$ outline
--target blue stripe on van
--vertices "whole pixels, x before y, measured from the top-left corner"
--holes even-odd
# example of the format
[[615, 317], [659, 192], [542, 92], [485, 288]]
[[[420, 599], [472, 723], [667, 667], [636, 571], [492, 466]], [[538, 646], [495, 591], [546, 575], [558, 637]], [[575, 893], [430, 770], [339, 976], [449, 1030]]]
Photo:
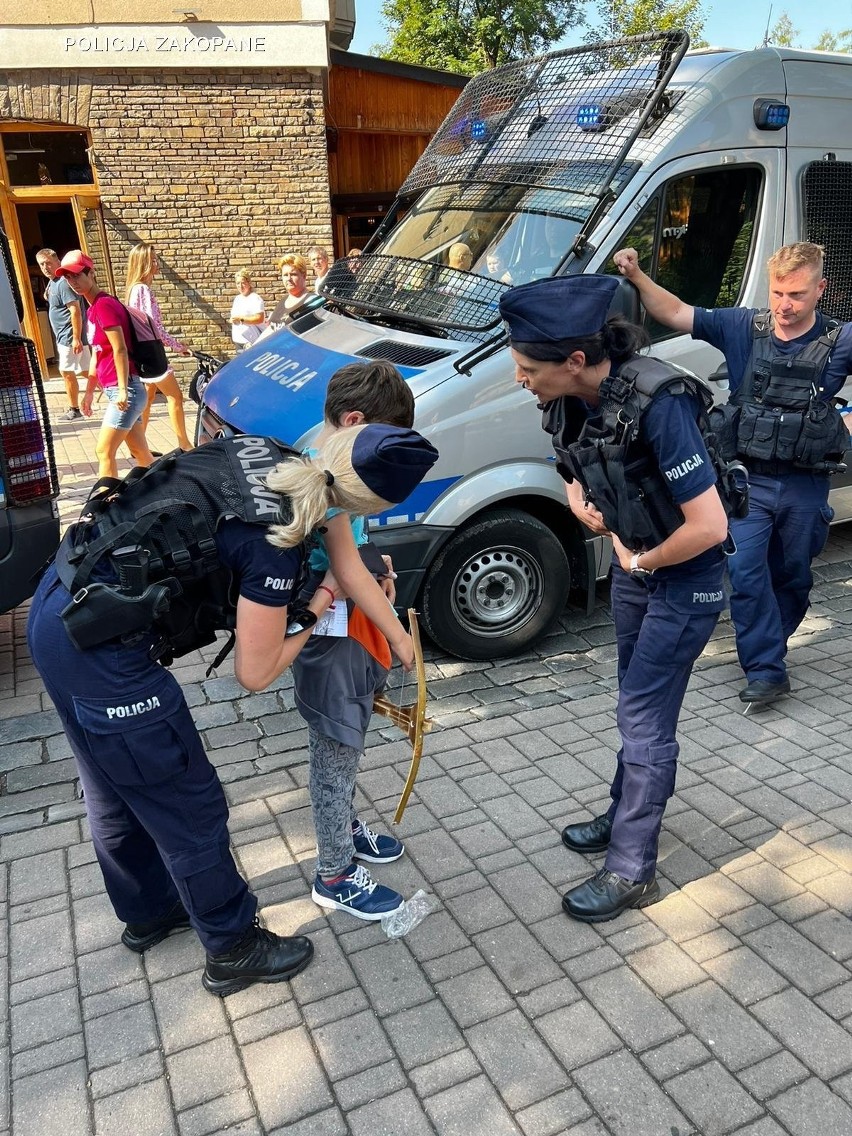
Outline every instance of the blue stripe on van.
[[[217, 372], [204, 392], [204, 400], [219, 418], [244, 433], [274, 436], [284, 443], [296, 445], [304, 435], [322, 422], [326, 388], [331, 377], [340, 367], [353, 362], [367, 362], [364, 358], [333, 351], [307, 342], [286, 329], [282, 329], [241, 353]], [[422, 372], [421, 368], [397, 367], [404, 378], [408, 381]]]
[[369, 520], [372, 526], [385, 527], [416, 522], [447, 489], [462, 478], [459, 476], [428, 481], [420, 484], [404, 502]]

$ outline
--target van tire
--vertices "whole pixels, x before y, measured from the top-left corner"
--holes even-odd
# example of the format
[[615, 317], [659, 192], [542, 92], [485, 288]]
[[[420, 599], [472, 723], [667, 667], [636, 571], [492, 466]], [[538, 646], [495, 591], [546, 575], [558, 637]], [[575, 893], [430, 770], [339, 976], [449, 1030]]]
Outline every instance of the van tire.
[[565, 549], [550, 528], [536, 518], [520, 510], [507, 508], [486, 513], [450, 539], [430, 567], [423, 587], [421, 608], [424, 626], [431, 639], [444, 650], [460, 658], [480, 660], [511, 656], [527, 649], [555, 622], [565, 605], [570, 585], [570, 569]]

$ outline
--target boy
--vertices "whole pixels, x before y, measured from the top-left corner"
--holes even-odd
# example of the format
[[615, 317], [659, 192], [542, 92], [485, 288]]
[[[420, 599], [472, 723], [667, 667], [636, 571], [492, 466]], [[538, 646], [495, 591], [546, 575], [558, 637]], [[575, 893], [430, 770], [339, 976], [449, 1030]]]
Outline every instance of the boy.
[[[319, 855], [311, 898], [322, 907], [346, 911], [363, 920], [375, 921], [403, 905], [402, 895], [376, 882], [362, 863], [383, 864], [398, 860], [404, 853], [404, 845], [392, 836], [376, 834], [357, 816], [354, 806], [355, 779], [371, 715], [374, 695], [385, 686], [391, 658], [383, 637], [349, 602], [344, 623], [343, 601], [336, 602], [337, 634], [312, 634], [294, 666], [296, 706], [309, 727], [310, 792]], [[329, 383], [324, 410], [324, 427], [315, 444], [317, 452], [341, 428], [373, 423], [412, 428], [415, 404], [411, 390], [395, 367], [383, 361], [348, 364], [336, 372]], [[332, 519], [340, 510], [329, 510], [327, 530], [309, 556], [311, 575], [305, 592], [308, 596], [318, 589], [336, 541]], [[381, 557], [375, 551], [370, 561], [391, 604], [396, 596], [390, 557]], [[364, 517], [348, 516], [356, 546], [368, 546]]]

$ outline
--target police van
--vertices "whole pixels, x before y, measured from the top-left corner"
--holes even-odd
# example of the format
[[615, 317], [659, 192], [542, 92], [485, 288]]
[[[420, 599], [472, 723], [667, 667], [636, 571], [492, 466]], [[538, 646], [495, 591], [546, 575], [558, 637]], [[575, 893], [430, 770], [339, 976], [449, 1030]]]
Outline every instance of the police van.
[[8, 241], [0, 228], [0, 612], [9, 610], [33, 594], [42, 567], [56, 549], [59, 540], [58, 481], [43, 385], [34, 344], [21, 336], [22, 301], [12, 266]]
[[[337, 367], [358, 359], [386, 359], [397, 365], [415, 392], [417, 425], [442, 455], [431, 476], [406, 502], [371, 521], [371, 536], [395, 557], [400, 605], [417, 605], [432, 640], [463, 658], [488, 658], [522, 651], [553, 623], [573, 588], [593, 602], [595, 582], [608, 571], [609, 548], [572, 519], [535, 402], [512, 382], [514, 370], [497, 306], [507, 287], [554, 274], [615, 271], [611, 256], [621, 246], [634, 246], [649, 274], [692, 306], [766, 306], [765, 260], [782, 244], [804, 239], [826, 245], [828, 281], [822, 310], [842, 320], [852, 318], [852, 58], [784, 49], [689, 51], [685, 33], [667, 32], [559, 52], [511, 64], [472, 80], [413, 169], [361, 258], [336, 262], [321, 289], [326, 302], [225, 365], [205, 388], [199, 416], [199, 441], [234, 432], [270, 433], [295, 446], [307, 445], [319, 428], [326, 384]], [[722, 360], [719, 352], [643, 317], [656, 355], [708, 378]], [[852, 516], [852, 489], [840, 484], [831, 497], [839, 516]], [[449, 267], [449, 249], [462, 243], [470, 250], [470, 270]], [[622, 308], [641, 320], [632, 287], [621, 288]]]

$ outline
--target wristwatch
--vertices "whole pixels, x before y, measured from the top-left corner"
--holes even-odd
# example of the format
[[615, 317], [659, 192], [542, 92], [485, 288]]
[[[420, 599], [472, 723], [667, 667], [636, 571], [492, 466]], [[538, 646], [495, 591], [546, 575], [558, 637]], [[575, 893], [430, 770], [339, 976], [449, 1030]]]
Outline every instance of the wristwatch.
[[654, 574], [654, 569], [650, 570], [639, 566], [638, 560], [643, 553], [639, 552], [633, 554], [630, 560], [630, 574], [634, 579], [641, 580], [649, 577]]
[[318, 618], [317, 614], [308, 607], [294, 609], [287, 625], [285, 633], [285, 637], [289, 637], [297, 635], [313, 627], [317, 622]]

